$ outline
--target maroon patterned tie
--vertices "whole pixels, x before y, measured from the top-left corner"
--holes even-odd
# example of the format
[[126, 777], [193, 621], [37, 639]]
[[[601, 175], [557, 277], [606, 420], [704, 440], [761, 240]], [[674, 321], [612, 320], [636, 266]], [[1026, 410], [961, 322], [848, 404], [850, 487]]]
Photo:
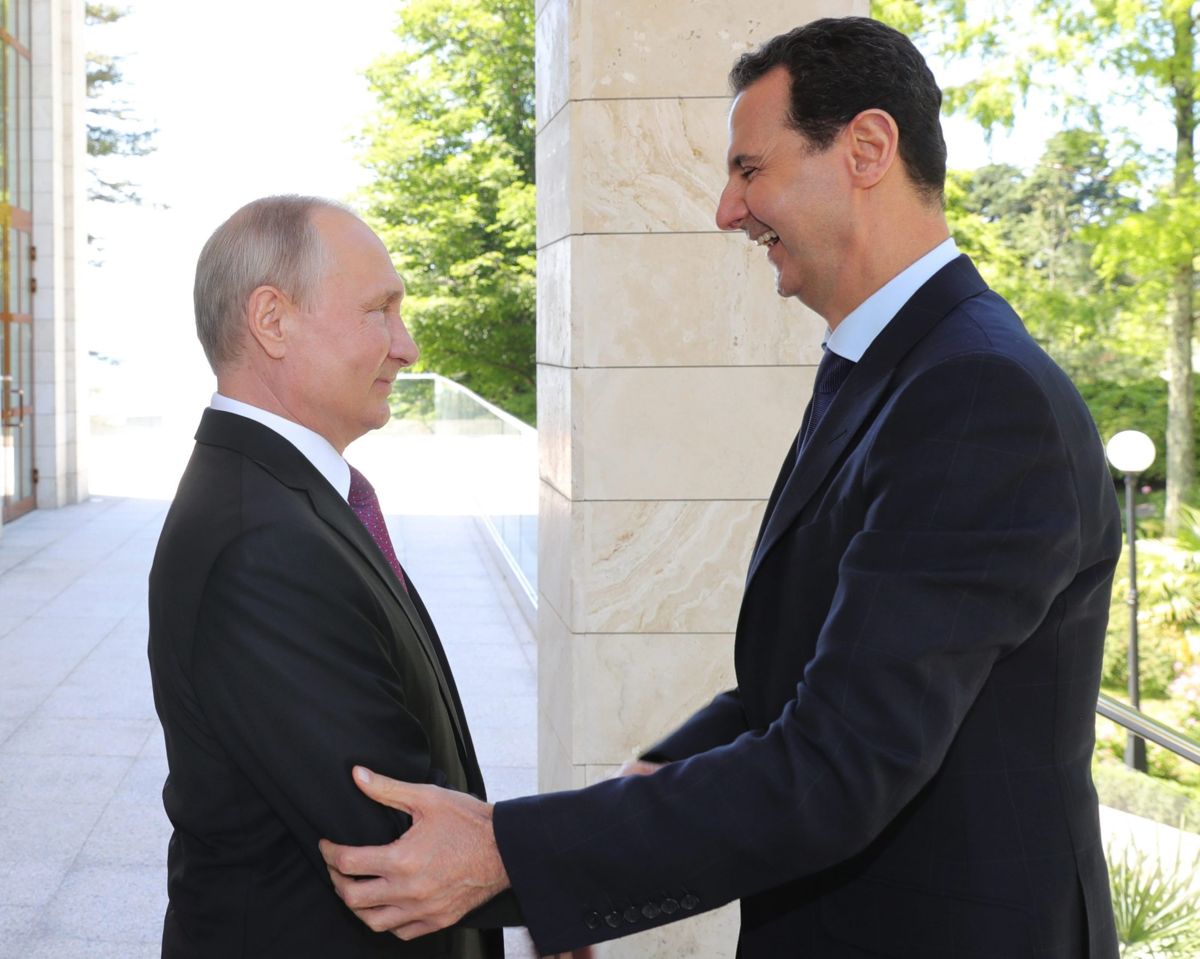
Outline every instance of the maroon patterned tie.
[[348, 497], [348, 503], [359, 520], [367, 530], [396, 575], [402, 587], [407, 591], [406, 578], [397, 557], [387, 529], [378, 498], [372, 486], [362, 473], [350, 465], [351, 482]]

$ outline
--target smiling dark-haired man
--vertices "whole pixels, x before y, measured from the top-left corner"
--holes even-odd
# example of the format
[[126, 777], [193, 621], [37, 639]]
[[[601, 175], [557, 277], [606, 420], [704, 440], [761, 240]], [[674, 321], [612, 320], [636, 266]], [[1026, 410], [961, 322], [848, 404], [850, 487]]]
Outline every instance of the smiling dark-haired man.
[[[811, 403], [782, 465], [749, 566], [736, 635], [736, 684], [646, 753], [628, 776], [583, 789], [486, 805], [454, 793], [358, 771], [359, 787], [382, 803], [412, 812], [417, 824], [401, 841], [385, 849], [322, 845], [338, 890], [363, 918], [407, 936], [444, 926], [484, 898], [512, 885], [537, 945], [546, 952], [638, 932], [740, 899], [742, 959], [907, 957], [921, 959], [1110, 959], [1117, 953], [1090, 761], [1111, 580], [1121, 545], [1117, 504], [1096, 429], [1078, 393], [951, 240], [941, 204], [946, 157], [939, 119], [941, 93], [920, 54], [904, 35], [869, 19], [819, 20], [767, 42], [733, 67], [727, 182], [717, 207], [717, 224], [760, 245], [776, 271], [778, 292], [811, 306], [829, 327]], [[421, 874], [420, 864], [441, 857], [438, 875]], [[348, 875], [382, 877], [357, 884]]]

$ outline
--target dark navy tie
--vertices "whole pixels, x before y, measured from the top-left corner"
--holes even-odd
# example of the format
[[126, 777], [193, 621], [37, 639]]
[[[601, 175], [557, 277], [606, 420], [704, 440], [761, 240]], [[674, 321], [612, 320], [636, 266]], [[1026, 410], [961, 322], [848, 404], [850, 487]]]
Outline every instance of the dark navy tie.
[[803, 450], [828, 410], [836, 394], [850, 372], [855, 367], [855, 362], [839, 355], [824, 346], [825, 351], [817, 369], [809, 419], [797, 450]]
[[406, 579], [396, 554], [386, 526], [378, 498], [373, 487], [361, 472], [350, 465], [351, 484], [348, 496], [348, 503], [359, 520], [367, 530], [396, 575], [402, 587], [407, 591]]

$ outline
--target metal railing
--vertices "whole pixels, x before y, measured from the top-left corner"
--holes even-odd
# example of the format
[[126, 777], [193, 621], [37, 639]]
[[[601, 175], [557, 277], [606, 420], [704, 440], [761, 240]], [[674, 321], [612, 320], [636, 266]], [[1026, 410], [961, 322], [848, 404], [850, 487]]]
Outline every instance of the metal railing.
[[1125, 704], [1104, 693], [1099, 693], [1096, 712], [1123, 727], [1128, 731], [1158, 745], [1195, 764], [1200, 765], [1200, 744], [1181, 732], [1148, 716], [1139, 710]]

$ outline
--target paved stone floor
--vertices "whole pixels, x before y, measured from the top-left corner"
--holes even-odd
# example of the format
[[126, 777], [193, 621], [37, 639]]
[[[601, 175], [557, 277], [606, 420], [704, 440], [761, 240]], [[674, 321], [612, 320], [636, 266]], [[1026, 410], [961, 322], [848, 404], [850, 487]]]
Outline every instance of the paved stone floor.
[[[165, 852], [170, 830], [159, 799], [166, 769], [162, 738], [153, 707], [146, 658], [145, 583], [168, 498], [105, 496], [59, 510], [37, 511], [3, 528], [0, 538], [0, 959], [147, 959], [158, 954], [165, 894]], [[460, 688], [491, 794], [498, 799], [536, 791], [535, 644], [471, 516], [389, 516], [399, 551], [437, 621]], [[533, 956], [522, 931], [509, 932], [510, 956]]]

